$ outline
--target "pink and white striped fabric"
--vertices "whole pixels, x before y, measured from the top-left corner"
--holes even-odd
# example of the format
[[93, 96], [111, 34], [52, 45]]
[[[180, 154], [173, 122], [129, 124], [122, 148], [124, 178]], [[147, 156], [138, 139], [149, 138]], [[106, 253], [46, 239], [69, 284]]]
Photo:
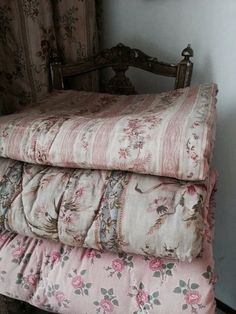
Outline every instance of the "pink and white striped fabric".
[[215, 133], [215, 114], [216, 92], [217, 88], [215, 84], [207, 84], [154, 95], [117, 96], [87, 92], [71, 91], [63, 91], [55, 94], [33, 107], [12, 115], [0, 117], [0, 156], [18, 160], [26, 162], [64, 167], [94, 169], [123, 170], [147, 174], [172, 177], [185, 180], [203, 180], [207, 176], [212, 155]]

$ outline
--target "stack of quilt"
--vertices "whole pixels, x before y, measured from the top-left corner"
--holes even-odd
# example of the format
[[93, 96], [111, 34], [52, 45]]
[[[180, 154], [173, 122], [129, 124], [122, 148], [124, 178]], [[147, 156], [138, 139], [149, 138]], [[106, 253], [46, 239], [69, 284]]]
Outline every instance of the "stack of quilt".
[[28, 302], [35, 306], [56, 313], [77, 314], [110, 313], [127, 314], [148, 313], [198, 313], [211, 314], [215, 313], [214, 290], [214, 266], [212, 254], [213, 198], [216, 175], [210, 167], [215, 137], [215, 109], [217, 88], [215, 84], [206, 84], [159, 94], [121, 96], [79, 91], [62, 91], [53, 93], [50, 97], [17, 113], [0, 117], [0, 294]]

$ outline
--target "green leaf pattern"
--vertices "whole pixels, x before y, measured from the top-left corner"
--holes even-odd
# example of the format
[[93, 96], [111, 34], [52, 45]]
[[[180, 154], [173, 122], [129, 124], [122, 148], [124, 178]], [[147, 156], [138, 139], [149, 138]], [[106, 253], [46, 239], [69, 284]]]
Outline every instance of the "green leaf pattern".
[[130, 288], [130, 292], [128, 294], [129, 297], [135, 298], [137, 305], [137, 310], [136, 310], [131, 314], [144, 313], [148, 313], [148, 311], [152, 309], [157, 305], [161, 305], [161, 303], [159, 299], [159, 291], [154, 291], [153, 293], [149, 293], [145, 288], [144, 282], [140, 281], [139, 284], [131, 286]]
[[71, 285], [73, 289], [74, 294], [84, 296], [84, 295], [89, 296], [89, 289], [91, 288], [92, 284], [93, 283], [89, 283], [85, 282], [83, 277], [86, 273], [87, 272], [85, 269], [80, 271], [79, 273], [77, 269], [74, 269], [72, 273], [71, 271], [68, 275], [68, 276], [71, 280]]
[[182, 311], [184, 311], [188, 309], [190, 309], [192, 314], [198, 314], [200, 309], [201, 310], [205, 307], [201, 302], [201, 295], [198, 289], [201, 286], [198, 284], [193, 282], [191, 283], [189, 278], [187, 282], [181, 279], [179, 280], [179, 284], [178, 286], [174, 288], [173, 292], [177, 294], [183, 295], [184, 302], [182, 305]]
[[113, 288], [105, 289], [107, 288], [102, 288], [100, 289], [101, 297], [100, 301], [94, 301], [93, 303], [96, 307], [96, 313], [100, 313], [104, 314], [111, 313], [116, 309], [114, 308], [119, 306], [119, 302], [117, 298], [114, 293], [114, 289]]

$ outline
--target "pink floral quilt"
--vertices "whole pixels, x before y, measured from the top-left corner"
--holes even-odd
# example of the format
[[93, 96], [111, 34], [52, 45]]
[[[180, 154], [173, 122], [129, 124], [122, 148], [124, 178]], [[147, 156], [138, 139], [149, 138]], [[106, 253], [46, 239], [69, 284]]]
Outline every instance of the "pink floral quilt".
[[67, 314], [82, 314], [103, 313], [122, 314], [126, 313], [135, 314], [141, 313], [152, 314], [160, 313], [165, 314], [175, 313], [210, 314], [215, 314], [214, 287], [215, 276], [212, 254], [212, 238], [210, 230], [212, 223], [212, 218], [209, 212], [207, 230], [204, 240], [204, 248], [202, 257], [196, 258], [190, 263], [155, 257], [147, 257], [122, 253], [117, 254], [111, 253], [104, 253], [91, 249], [83, 249], [64, 245], [52, 241], [25, 237], [6, 231], [0, 232], [0, 293], [15, 298], [26, 301], [36, 306], [52, 312]]
[[120, 171], [90, 170], [64, 168], [30, 164], [8, 159], [0, 158], [0, 229], [5, 229], [24, 235], [55, 240], [72, 246], [93, 248], [93, 249], [161, 257], [166, 256], [188, 261], [200, 254], [202, 247], [202, 242], [206, 229], [206, 215], [209, 204], [209, 200], [216, 178], [215, 172], [211, 171], [206, 181], [196, 182], [188, 182], [165, 177], [152, 176]]
[[0, 117], [0, 156], [31, 163], [76, 168], [116, 170], [123, 170], [153, 175], [173, 177], [185, 180], [204, 180], [209, 172], [209, 165], [211, 160], [215, 134], [215, 114], [216, 92], [216, 84], [207, 84], [158, 94], [123, 96], [118, 96], [87, 92], [71, 91], [58, 92], [40, 103], [19, 113]]

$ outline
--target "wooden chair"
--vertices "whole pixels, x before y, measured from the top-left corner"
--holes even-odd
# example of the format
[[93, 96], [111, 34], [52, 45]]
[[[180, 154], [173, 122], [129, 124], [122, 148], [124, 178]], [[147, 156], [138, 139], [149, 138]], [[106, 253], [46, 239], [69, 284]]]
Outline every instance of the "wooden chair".
[[[114, 70], [115, 74], [110, 80], [105, 91], [114, 94], [123, 94], [127, 95], [132, 94], [136, 94], [135, 88], [130, 80], [125, 74], [129, 67], [135, 67], [158, 75], [176, 78], [175, 79], [175, 89], [186, 87], [190, 85], [193, 66], [191, 59], [193, 56], [193, 51], [189, 45], [182, 52], [183, 59], [178, 64], [172, 64], [161, 62], [157, 59], [149, 56], [137, 49], [132, 49], [119, 43], [118, 45], [110, 49], [105, 49], [93, 57], [83, 59], [80, 63], [63, 65], [54, 57], [50, 64], [50, 69], [53, 89], [61, 90], [65, 88], [65, 80], [71, 78], [95, 71], [110, 67]], [[21, 313], [30, 313], [33, 314], [46, 313], [48, 312], [41, 311], [23, 302], [6, 297], [0, 296], [0, 313], [6, 314]]]
[[137, 49], [133, 49], [122, 44], [118, 44], [118, 45], [110, 49], [103, 50], [93, 57], [87, 58], [76, 64], [67, 64], [63, 65], [55, 59], [51, 62], [50, 66], [53, 90], [54, 89], [60, 90], [65, 89], [65, 80], [71, 78], [95, 71], [110, 67], [114, 70], [115, 74], [108, 83], [106, 91], [112, 94], [123, 94], [127, 95], [132, 94], [136, 94], [135, 88], [130, 80], [125, 74], [129, 67], [135, 67], [158, 75], [176, 78], [175, 79], [175, 89], [186, 87], [190, 85], [193, 67], [193, 63], [190, 58], [193, 57], [193, 51], [190, 45], [182, 51], [182, 56], [184, 57], [178, 64], [172, 64], [161, 62], [157, 59], [149, 56]]

